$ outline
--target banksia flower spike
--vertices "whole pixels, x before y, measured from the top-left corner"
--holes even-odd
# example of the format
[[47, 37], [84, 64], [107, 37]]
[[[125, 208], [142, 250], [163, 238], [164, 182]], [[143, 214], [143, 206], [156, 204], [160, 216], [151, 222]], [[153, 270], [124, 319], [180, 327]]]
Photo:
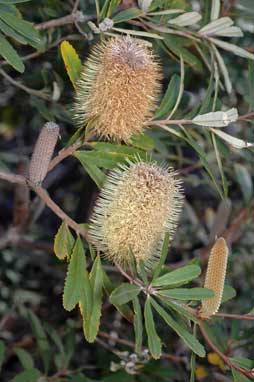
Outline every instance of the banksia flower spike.
[[213, 290], [214, 294], [214, 297], [208, 299], [202, 300], [202, 305], [200, 313], [200, 318], [208, 318], [217, 312], [220, 306], [222, 298], [224, 287], [228, 257], [229, 251], [225, 240], [221, 236], [215, 243], [211, 251], [208, 264], [204, 287]]
[[37, 140], [35, 146], [30, 163], [29, 170], [29, 180], [33, 182], [33, 183], [37, 185], [41, 184], [45, 177], [48, 171], [48, 167], [54, 151], [59, 135], [59, 126], [52, 122], [47, 122], [41, 130]]
[[97, 44], [93, 50], [84, 66], [80, 81], [77, 86], [74, 117], [79, 125], [91, 122], [95, 134], [103, 138], [127, 142], [133, 134], [140, 134], [143, 130], [143, 124], [145, 120], [151, 116], [151, 112], [154, 108], [159, 91], [159, 80], [161, 77], [159, 66], [150, 49], [139, 41], [128, 36], [126, 37], [115, 37]]
[[172, 236], [176, 228], [183, 201], [182, 189], [180, 180], [176, 178], [176, 174], [171, 168], [161, 167], [155, 163], [136, 160], [135, 162], [127, 161], [127, 165], [121, 165], [110, 173], [92, 214], [89, 230], [91, 241], [100, 252], [101, 250], [110, 261], [127, 268], [134, 256], [137, 263], [141, 260], [145, 262], [146, 267], [151, 268], [155, 259], [159, 257], [165, 232], [170, 232]]

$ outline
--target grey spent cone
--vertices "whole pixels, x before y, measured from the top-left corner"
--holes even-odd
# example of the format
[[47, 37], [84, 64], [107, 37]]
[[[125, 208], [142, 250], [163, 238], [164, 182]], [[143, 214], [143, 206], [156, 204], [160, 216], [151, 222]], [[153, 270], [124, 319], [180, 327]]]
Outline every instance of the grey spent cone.
[[30, 163], [29, 170], [29, 180], [36, 185], [40, 185], [43, 181], [48, 171], [48, 167], [52, 157], [59, 135], [59, 131], [60, 129], [58, 125], [53, 122], [47, 122], [42, 128], [38, 138], [35, 145]]

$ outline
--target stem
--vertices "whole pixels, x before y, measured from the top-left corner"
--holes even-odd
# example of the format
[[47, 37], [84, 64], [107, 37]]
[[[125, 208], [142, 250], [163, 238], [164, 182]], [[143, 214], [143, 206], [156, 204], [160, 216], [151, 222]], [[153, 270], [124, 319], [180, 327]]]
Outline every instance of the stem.
[[249, 370], [244, 369], [239, 366], [231, 361], [224, 353], [222, 353], [212, 341], [206, 332], [202, 322], [200, 320], [199, 325], [199, 327], [202, 334], [205, 339], [214, 352], [216, 352], [225, 363], [226, 364], [231, 368], [233, 368], [243, 374], [247, 377], [253, 379], [254, 377], [253, 373]]
[[42, 91], [30, 88], [15, 80], [11, 77], [2, 69], [0, 69], [0, 74], [8, 81], [13, 85], [23, 90], [28, 93], [41, 98], [48, 101], [52, 99], [51, 98], [48, 94], [46, 94]]
[[[98, 335], [101, 337], [117, 342], [117, 343], [125, 345], [132, 348], [135, 348], [135, 344], [131, 341], [114, 337], [107, 333], [102, 331], [99, 331]], [[169, 354], [166, 353], [162, 353], [162, 357], [168, 359], [172, 360], [176, 362], [185, 362], [185, 358]]]
[[76, 231], [76, 232], [82, 236], [87, 240], [87, 231], [83, 228], [81, 228], [79, 224], [69, 217], [51, 198], [46, 190], [40, 186], [35, 185], [24, 177], [24, 176], [12, 174], [7, 173], [0, 171], [0, 179], [2, 179], [10, 182], [11, 183], [21, 184], [29, 186], [44, 202], [58, 217], [66, 222], [66, 224]]
[[254, 315], [251, 314], [247, 315], [249, 314], [240, 315], [242, 314], [237, 314], [221, 313], [217, 313], [215, 314], [214, 315], [214, 316], [226, 318], [238, 319], [249, 320], [254, 320]]

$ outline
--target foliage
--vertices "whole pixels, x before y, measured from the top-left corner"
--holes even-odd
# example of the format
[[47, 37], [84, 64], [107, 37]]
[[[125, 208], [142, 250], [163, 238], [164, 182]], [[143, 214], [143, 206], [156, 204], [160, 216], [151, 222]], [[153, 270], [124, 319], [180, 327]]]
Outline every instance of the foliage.
[[[4, 315], [1, 322], [0, 359], [2, 381], [25, 381], [104, 381], [194, 380], [201, 377], [208, 381], [210, 375], [236, 381], [253, 380], [253, 332], [252, 328], [253, 306], [251, 299], [253, 280], [252, 258], [253, 250], [253, 173], [254, 59], [252, 2], [247, 0], [233, 1], [141, 0], [136, 3], [116, 0], [74, 1], [0, 0], [0, 73], [1, 77], [0, 170], [18, 173], [23, 180], [14, 182], [14, 199], [8, 186], [1, 182], [0, 210], [1, 290], [0, 312]], [[165, 162], [179, 171], [184, 183], [186, 202], [175, 240], [171, 244], [169, 234], [165, 235], [160, 257], [153, 269], [148, 269], [145, 263], [133, 261], [131, 270], [109, 264], [91, 245], [86, 224], [97, 193], [103, 187], [108, 171], [137, 157], [145, 161], [148, 156], [158, 163]], [[82, 67], [90, 49], [97, 41], [120, 34], [127, 34], [142, 40], [155, 51], [163, 71], [162, 91], [153, 119], [145, 122], [146, 132], [132, 138], [129, 144], [102, 141], [93, 134], [93, 121], [76, 130], [73, 121], [73, 98]], [[224, 236], [231, 251], [221, 311], [228, 312], [201, 321], [199, 314], [201, 301], [214, 297], [214, 291], [203, 287], [203, 275], [212, 246], [219, 236]], [[28, 160], [40, 128], [46, 121], [54, 121], [61, 126], [61, 142], [57, 143], [56, 155], [49, 167], [50, 171], [43, 185], [34, 185], [24, 177], [28, 172]], [[36, 196], [28, 192], [29, 186]]]

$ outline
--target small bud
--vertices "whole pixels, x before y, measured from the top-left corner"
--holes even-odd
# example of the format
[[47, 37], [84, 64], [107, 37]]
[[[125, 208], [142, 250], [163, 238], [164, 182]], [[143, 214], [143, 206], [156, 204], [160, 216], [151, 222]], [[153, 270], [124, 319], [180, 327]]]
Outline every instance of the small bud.
[[217, 240], [212, 248], [208, 263], [207, 273], [206, 274], [205, 283], [204, 287], [210, 289], [214, 292], [214, 297], [208, 299], [202, 300], [202, 305], [200, 313], [200, 318], [208, 318], [217, 312], [220, 306], [222, 298], [226, 273], [227, 264], [228, 256], [229, 251], [225, 240], [222, 237]]
[[47, 173], [49, 164], [54, 151], [55, 146], [57, 142], [59, 134], [59, 126], [52, 122], [47, 122], [43, 127], [36, 142], [35, 146], [30, 163], [29, 170], [29, 180], [36, 185], [41, 184], [45, 177]]
[[172, 169], [164, 168], [159, 166], [155, 163], [139, 161], [134, 162], [128, 161], [128, 165], [121, 165], [115, 170], [110, 173], [99, 198], [98, 199], [91, 218], [90, 230], [89, 231], [92, 243], [96, 246], [97, 250], [102, 251], [108, 259], [115, 263], [125, 267], [130, 264], [133, 255], [138, 263], [141, 260], [145, 262], [146, 266], [151, 267], [153, 263], [160, 255], [165, 232], [169, 232], [172, 236], [176, 228], [183, 201], [181, 183]]
[[[90, 123], [96, 135], [100, 137], [117, 141], [121, 141], [128, 142], [133, 134], [138, 134], [142, 132], [144, 127], [143, 124], [145, 120], [151, 116], [151, 112], [155, 108], [155, 104], [159, 91], [159, 81], [161, 77], [159, 65], [150, 49], [139, 40], [128, 37], [114, 37], [109, 40], [101, 42], [95, 46], [87, 61], [84, 66], [77, 88], [74, 117], [79, 125]], [[111, 20], [105, 19], [103, 22], [109, 26]]]

